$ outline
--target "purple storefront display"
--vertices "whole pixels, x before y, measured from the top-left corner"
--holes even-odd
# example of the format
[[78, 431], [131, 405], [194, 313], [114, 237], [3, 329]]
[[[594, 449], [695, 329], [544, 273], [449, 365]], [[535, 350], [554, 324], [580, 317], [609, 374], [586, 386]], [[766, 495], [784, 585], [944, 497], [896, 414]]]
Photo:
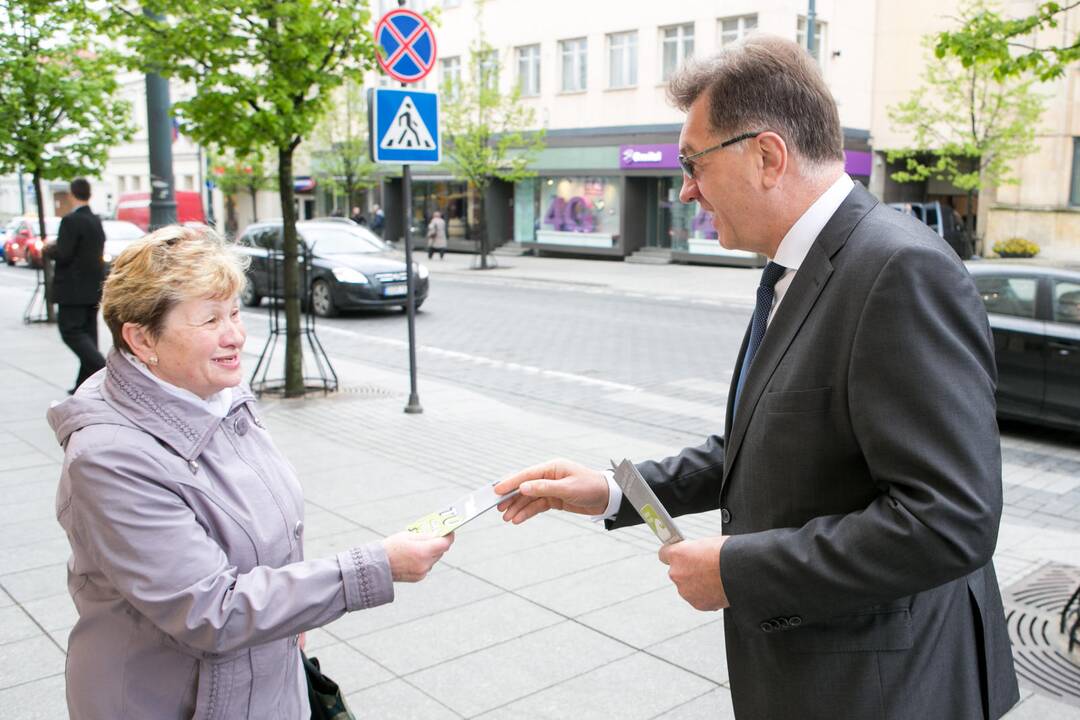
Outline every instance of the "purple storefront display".
[[678, 156], [679, 152], [677, 144], [637, 144], [633, 145], [621, 145], [619, 155], [620, 169], [679, 169]]
[[856, 176], [863, 176], [867, 177], [871, 174], [872, 156], [872, 152], [844, 150], [845, 160], [845, 170], [849, 175]]

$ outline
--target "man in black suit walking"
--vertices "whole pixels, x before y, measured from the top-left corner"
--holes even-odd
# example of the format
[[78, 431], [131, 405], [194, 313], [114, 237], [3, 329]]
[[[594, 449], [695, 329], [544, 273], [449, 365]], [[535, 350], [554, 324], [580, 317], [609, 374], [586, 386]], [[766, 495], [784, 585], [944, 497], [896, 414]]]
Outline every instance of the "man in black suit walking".
[[62, 340], [79, 357], [80, 367], [74, 387], [68, 391], [70, 395], [90, 376], [105, 366], [105, 361], [98, 349], [97, 334], [97, 315], [102, 293], [104, 274], [103, 256], [105, 237], [101, 220], [88, 208], [91, 191], [89, 182], [81, 177], [70, 182], [70, 191], [75, 200], [75, 209], [62, 219], [55, 243], [48, 248], [48, 256], [55, 260], [55, 269], [52, 301], [58, 304], [58, 324]]
[[[719, 509], [723, 534], [665, 545], [659, 553], [679, 594], [698, 611], [722, 610], [735, 717], [778, 720], [898, 720], [999, 718], [1019, 699], [993, 558], [1002, 507], [1000, 443], [995, 418], [996, 369], [988, 319], [973, 282], [955, 253], [928, 227], [881, 204], [845, 173], [842, 132], [835, 102], [810, 55], [788, 40], [756, 34], [709, 59], [690, 62], [669, 81], [669, 96], [687, 115], [680, 138], [683, 185], [680, 198], [710, 211], [722, 246], [761, 253], [769, 258], [758, 288], [756, 308], [740, 349], [727, 402], [725, 431], [662, 461], [638, 464], [641, 474], [673, 515]], [[611, 528], [642, 522], [609, 476], [560, 459], [524, 470], [496, 485], [498, 494], [520, 488], [522, 494], [501, 504], [505, 519], [519, 523], [548, 508], [602, 516]]]

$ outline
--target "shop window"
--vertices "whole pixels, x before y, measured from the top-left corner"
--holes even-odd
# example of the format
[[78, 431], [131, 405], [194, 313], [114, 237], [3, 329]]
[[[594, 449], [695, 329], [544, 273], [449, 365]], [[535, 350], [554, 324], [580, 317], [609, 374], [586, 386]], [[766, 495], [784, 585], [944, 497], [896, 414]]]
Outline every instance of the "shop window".
[[609, 89], [632, 87], [637, 84], [637, 31], [615, 33], [607, 35], [608, 47], [609, 71]]
[[719, 42], [720, 46], [724, 46], [729, 45], [741, 39], [757, 28], [758, 22], [756, 13], [747, 15], [723, 18], [718, 21], [719, 27]]
[[518, 77], [518, 86], [522, 96], [536, 96], [540, 94], [540, 48], [538, 44], [519, 47], [516, 49]]
[[662, 61], [661, 76], [662, 80], [666, 82], [681, 64], [694, 53], [694, 23], [661, 28]]
[[577, 92], [584, 91], [587, 86], [587, 38], [577, 38], [568, 40], [563, 40], [559, 42], [562, 71], [561, 90], [565, 92]]
[[[821, 21], [815, 21], [814, 26], [814, 47], [811, 54], [820, 65], [822, 57], [825, 57], [824, 43], [826, 39], [825, 23]], [[796, 43], [805, 48], [807, 45], [807, 18], [804, 16], [799, 16], [797, 22]]]
[[537, 234], [537, 241], [551, 243], [597, 247], [612, 247], [620, 229], [620, 178], [598, 177], [564, 177], [542, 177], [540, 229]]

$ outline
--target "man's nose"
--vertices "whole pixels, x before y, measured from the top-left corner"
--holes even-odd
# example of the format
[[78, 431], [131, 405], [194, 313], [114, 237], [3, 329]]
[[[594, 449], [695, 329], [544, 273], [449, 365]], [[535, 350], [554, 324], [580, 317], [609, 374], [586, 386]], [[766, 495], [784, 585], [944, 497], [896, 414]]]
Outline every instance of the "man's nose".
[[685, 173], [683, 176], [683, 183], [680, 191], [679, 198], [682, 203], [688, 204], [700, 198], [696, 181]]

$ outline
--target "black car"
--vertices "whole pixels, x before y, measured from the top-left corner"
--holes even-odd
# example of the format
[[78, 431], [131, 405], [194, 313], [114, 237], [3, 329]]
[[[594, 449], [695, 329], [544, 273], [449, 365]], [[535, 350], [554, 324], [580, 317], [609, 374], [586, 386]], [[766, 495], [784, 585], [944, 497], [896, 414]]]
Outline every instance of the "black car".
[[986, 306], [993, 334], [998, 372], [997, 405], [999, 416], [1026, 420], [1061, 428], [1080, 429], [1080, 271], [1036, 265], [990, 261], [969, 262], [968, 267]]
[[[371, 231], [347, 221], [327, 220], [297, 222], [300, 239], [312, 254], [310, 288], [312, 309], [318, 316], [331, 317], [343, 310], [399, 306], [404, 308], [406, 304], [406, 264], [394, 256], [392, 249]], [[283, 246], [283, 224], [280, 220], [250, 225], [239, 239], [239, 248], [251, 257], [247, 285], [240, 296], [246, 306], [257, 306], [265, 296], [284, 296], [281, 257]], [[415, 304], [418, 309], [428, 296], [428, 268], [414, 263]], [[276, 279], [270, 276], [270, 249], [275, 253]]]

